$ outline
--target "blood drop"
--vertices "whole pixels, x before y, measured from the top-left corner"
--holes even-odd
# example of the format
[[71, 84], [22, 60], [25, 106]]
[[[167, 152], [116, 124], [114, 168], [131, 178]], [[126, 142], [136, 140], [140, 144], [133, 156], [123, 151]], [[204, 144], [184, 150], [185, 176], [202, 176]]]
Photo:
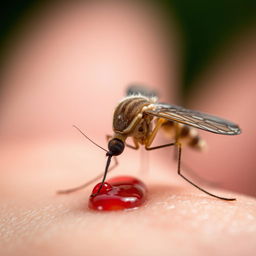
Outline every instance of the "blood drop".
[[126, 176], [120, 176], [111, 179], [105, 182], [99, 194], [96, 193], [101, 185], [99, 182], [94, 188], [91, 196], [89, 200], [89, 208], [100, 211], [112, 211], [128, 209], [138, 207], [142, 205], [145, 201], [147, 192], [145, 184], [137, 178]]

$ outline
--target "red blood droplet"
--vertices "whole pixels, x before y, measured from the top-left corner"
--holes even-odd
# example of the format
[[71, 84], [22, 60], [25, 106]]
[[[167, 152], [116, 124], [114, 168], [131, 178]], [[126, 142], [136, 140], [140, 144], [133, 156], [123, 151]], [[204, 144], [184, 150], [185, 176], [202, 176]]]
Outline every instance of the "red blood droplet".
[[145, 200], [146, 196], [146, 188], [145, 184], [141, 181], [135, 178], [127, 176], [120, 176], [111, 179], [105, 182], [99, 194], [96, 193], [101, 185], [99, 182], [94, 188], [91, 196], [89, 200], [89, 207], [94, 210], [105, 211], [123, 210], [124, 209], [134, 208], [142, 205]]
[[[105, 182], [102, 187], [100, 191], [100, 194], [104, 194], [113, 189], [112, 188], [112, 187], [109, 183]], [[98, 183], [94, 188], [92, 192], [92, 194], [96, 194], [100, 188], [100, 187], [102, 183]]]

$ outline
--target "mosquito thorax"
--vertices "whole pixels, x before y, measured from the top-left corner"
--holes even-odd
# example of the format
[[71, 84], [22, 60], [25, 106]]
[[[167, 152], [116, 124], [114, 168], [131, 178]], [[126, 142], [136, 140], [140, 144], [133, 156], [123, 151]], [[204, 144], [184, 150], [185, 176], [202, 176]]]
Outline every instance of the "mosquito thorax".
[[133, 122], [137, 119], [139, 119], [138, 116], [141, 115], [140, 119], [141, 117], [142, 119], [142, 112], [143, 108], [151, 104], [152, 103], [149, 98], [141, 96], [131, 96], [124, 98], [118, 105], [115, 110], [113, 118], [113, 129], [115, 133], [129, 134], [134, 127], [133, 126]]
[[125, 145], [123, 141], [117, 138], [116, 138], [109, 140], [108, 146], [109, 152], [107, 154], [109, 155], [116, 156], [120, 155], [123, 151], [125, 147]]

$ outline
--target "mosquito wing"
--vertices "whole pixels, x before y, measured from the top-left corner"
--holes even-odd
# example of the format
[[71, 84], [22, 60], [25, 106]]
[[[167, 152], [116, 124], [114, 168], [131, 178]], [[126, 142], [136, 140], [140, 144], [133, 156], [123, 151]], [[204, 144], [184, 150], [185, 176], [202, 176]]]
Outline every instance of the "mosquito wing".
[[211, 132], [219, 134], [228, 135], [237, 135], [241, 133], [239, 126], [229, 121], [222, 119], [218, 117], [206, 114], [196, 111], [183, 108], [183, 107], [161, 103], [157, 103], [159, 104], [155, 104], [155, 110], [147, 110], [146, 113], [150, 115], [163, 118], [169, 120], [174, 121], [200, 129]]

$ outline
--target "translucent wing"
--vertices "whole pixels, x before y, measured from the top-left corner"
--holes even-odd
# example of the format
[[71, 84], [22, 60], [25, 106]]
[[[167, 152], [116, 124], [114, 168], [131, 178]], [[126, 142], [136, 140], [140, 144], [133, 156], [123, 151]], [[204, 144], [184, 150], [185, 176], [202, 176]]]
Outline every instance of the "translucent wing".
[[229, 121], [210, 115], [202, 113], [197, 111], [186, 109], [182, 107], [173, 105], [159, 103], [155, 105], [155, 109], [146, 111], [147, 114], [167, 119], [168, 120], [174, 121], [200, 129], [211, 132], [219, 134], [228, 135], [237, 135], [241, 132], [239, 126]]

